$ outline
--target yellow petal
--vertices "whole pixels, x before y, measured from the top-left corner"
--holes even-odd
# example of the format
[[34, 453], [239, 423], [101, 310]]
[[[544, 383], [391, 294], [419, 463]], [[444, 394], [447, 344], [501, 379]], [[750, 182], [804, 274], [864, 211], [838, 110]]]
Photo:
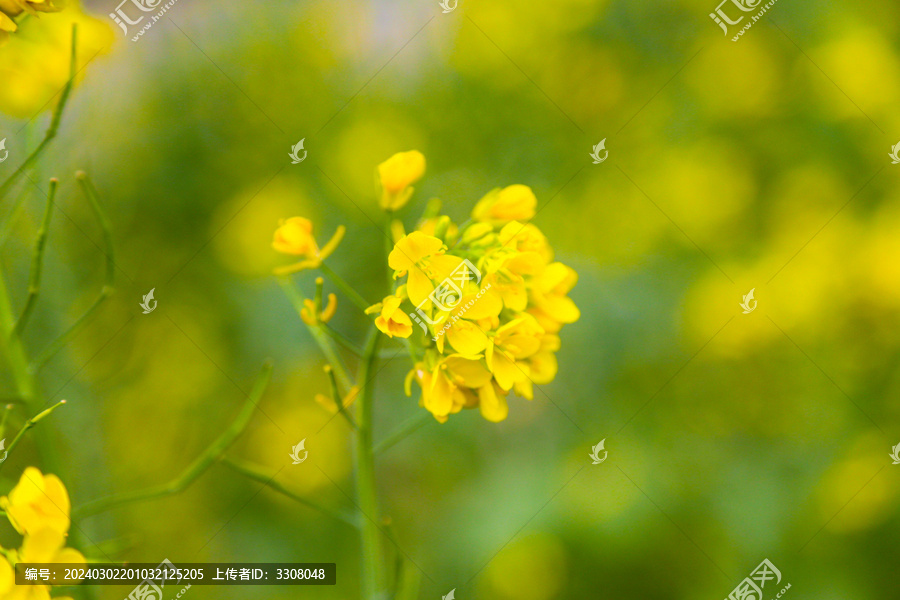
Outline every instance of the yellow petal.
[[399, 241], [389, 255], [388, 260], [390, 267], [396, 271], [401, 271], [411, 269], [415, 263], [438, 252], [444, 244], [440, 239], [420, 232], [414, 231]]
[[502, 389], [507, 391], [511, 389], [516, 382], [522, 379], [524, 375], [517, 365], [514, 359], [510, 357], [502, 351], [494, 351], [492, 372], [497, 383]]
[[446, 333], [447, 340], [450, 344], [458, 353], [469, 356], [479, 354], [485, 350], [487, 341], [487, 336], [479, 327], [472, 322], [460, 319], [453, 323]]
[[492, 383], [488, 383], [478, 389], [479, 405], [482, 416], [489, 421], [494, 422], [500, 422], [506, 419], [508, 415], [508, 406], [505, 394]]
[[481, 387], [491, 380], [492, 376], [491, 372], [482, 365], [481, 361], [473, 357], [467, 357], [456, 355], [451, 355], [444, 360], [448, 373], [456, 385], [473, 389]]
[[424, 175], [426, 164], [425, 157], [419, 152], [414, 150], [395, 154], [381, 164], [377, 168], [383, 190], [389, 194], [396, 194], [419, 179]]
[[552, 382], [558, 371], [558, 365], [556, 357], [552, 352], [538, 352], [529, 358], [530, 372], [530, 378], [535, 384], [542, 385]]

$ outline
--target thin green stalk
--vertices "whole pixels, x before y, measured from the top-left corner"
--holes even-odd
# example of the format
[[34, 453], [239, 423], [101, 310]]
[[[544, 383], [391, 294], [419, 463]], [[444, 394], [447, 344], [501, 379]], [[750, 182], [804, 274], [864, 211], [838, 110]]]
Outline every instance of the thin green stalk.
[[14, 325], [10, 335], [17, 336], [21, 334], [36, 303], [40, 289], [40, 284], [45, 250], [54, 204], [54, 200], [58, 186], [58, 180], [54, 178], [50, 180], [46, 206], [41, 225], [38, 231], [34, 249], [28, 287], [28, 294], [25, 305], [20, 316]]
[[362, 349], [360, 348], [342, 333], [330, 327], [327, 323], [323, 323], [321, 326], [324, 332], [337, 342], [341, 346], [352, 353], [357, 357], [362, 357], [363, 353]]
[[112, 229], [111, 224], [104, 210], [100, 201], [98, 192], [87, 174], [83, 171], [78, 171], [75, 175], [77, 181], [88, 201], [95, 216], [101, 227], [107, 259], [106, 264], [106, 281], [111, 283], [114, 279], [115, 269], [115, 263], [113, 259], [114, 247], [112, 236]]
[[354, 304], [363, 311], [373, 304], [367, 301], [351, 286], [329, 267], [326, 263], [322, 262], [319, 268], [331, 281], [335, 285], [346, 295], [347, 295]]
[[[357, 429], [357, 425], [344, 406], [344, 402], [339, 389], [334, 370], [330, 365], [326, 365], [325, 370], [330, 380], [332, 397], [337, 407], [337, 411], [341, 414], [353, 429]], [[352, 392], [352, 388], [348, 392], [348, 394]]]
[[3, 275], [0, 271], [0, 329], [0, 346], [3, 350], [1, 354], [6, 356], [16, 388], [16, 395], [27, 406], [31, 406], [35, 401], [38, 388], [28, 367], [28, 359], [23, 345], [19, 336], [10, 336], [14, 323], [12, 307]]
[[6, 194], [16, 181], [25, 171], [41, 154], [55, 137], [56, 137], [64, 109], [68, 101], [77, 72], [77, 24], [73, 24], [72, 29], [69, 78], [62, 92], [60, 99], [53, 113], [50, 125], [45, 134], [44, 138], [38, 146], [26, 159], [7, 179], [0, 187], [0, 201], [4, 198]]
[[105, 281], [100, 293], [92, 304], [68, 329], [39, 354], [32, 364], [32, 369], [36, 372], [66, 344], [87, 322], [94, 313], [114, 292], [115, 272], [114, 247], [111, 230], [111, 224], [102, 207], [96, 190], [85, 173], [80, 171], [76, 175], [76, 179], [81, 187], [102, 230], [106, 260], [105, 265]]
[[[66, 400], [61, 400], [61, 401], [37, 414], [26, 421], [11, 443], [7, 450], [7, 453], [11, 453], [21, 440], [27, 431], [33, 427], [59, 407], [66, 404]], [[0, 464], [0, 470], [6, 462], [5, 461]]]
[[[339, 331], [331, 327], [326, 323], [321, 323], [322, 330], [332, 338], [337, 344], [350, 352], [358, 358], [362, 358], [363, 354], [363, 349], [358, 346], [353, 342], [349, 338]], [[396, 351], [388, 350], [381, 350], [378, 356], [379, 359], [391, 359], [396, 357]], [[406, 342], [409, 340], [402, 340]]]
[[168, 483], [137, 491], [114, 495], [88, 502], [75, 511], [76, 515], [82, 518], [96, 514], [122, 504], [159, 498], [176, 494], [184, 490], [203, 474], [212, 464], [216, 462], [246, 428], [260, 399], [269, 383], [272, 371], [272, 363], [269, 361], [264, 365], [238, 415], [229, 427], [199, 456], [185, 469], [179, 477]]
[[433, 416], [428, 411], [419, 411], [416, 415], [410, 418], [395, 431], [383, 440], [376, 444], [373, 451], [376, 455], [381, 454], [419, 429], [433, 420]]
[[[318, 326], [310, 326], [303, 321], [311, 335], [328, 361], [334, 369], [339, 382], [345, 391], [352, 387], [352, 383], [340, 358], [326, 333]], [[278, 282], [294, 307], [299, 316], [304, 307], [303, 302], [304, 298], [297, 288], [293, 284], [292, 280], [286, 277], [279, 277]]]
[[290, 491], [262, 469], [248, 462], [222, 456], [221, 463], [250, 479], [267, 485], [285, 496], [336, 520], [343, 522], [355, 528], [359, 527], [358, 521], [353, 515], [340, 511], [335, 511], [298, 495]]
[[379, 513], [376, 488], [372, 430], [373, 418], [374, 381], [370, 381], [377, 357], [378, 345], [382, 337], [379, 331], [373, 326], [370, 331], [363, 360], [360, 365], [357, 380], [361, 386], [357, 409], [357, 418], [358, 428], [356, 432], [355, 467], [357, 498], [359, 507], [364, 516], [361, 532], [362, 550], [362, 600], [377, 600], [385, 585], [383, 552], [378, 525]]

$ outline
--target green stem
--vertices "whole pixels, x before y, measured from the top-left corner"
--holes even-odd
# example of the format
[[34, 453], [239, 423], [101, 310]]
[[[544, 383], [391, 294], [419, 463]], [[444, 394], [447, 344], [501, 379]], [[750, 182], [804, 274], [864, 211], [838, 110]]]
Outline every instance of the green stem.
[[373, 304], [367, 301], [351, 286], [338, 275], [326, 264], [322, 262], [319, 267], [323, 274], [325, 274], [333, 284], [337, 286], [346, 295], [347, 295], [354, 304], [363, 311]]
[[362, 600], [377, 600], [381, 591], [385, 589], [384, 562], [378, 525], [379, 513], [376, 488], [372, 430], [373, 416], [374, 381], [370, 381], [377, 357], [378, 345], [382, 337], [379, 331], [373, 326], [370, 331], [363, 359], [360, 365], [357, 380], [361, 386], [359, 399], [357, 403], [357, 419], [358, 427], [356, 431], [355, 466], [357, 497], [359, 507], [364, 516], [361, 533], [362, 549]]
[[374, 453], [377, 455], [387, 450], [433, 420], [433, 416], [428, 411], [418, 411], [417, 415], [410, 418], [393, 433], [374, 446]]
[[[326, 365], [325, 369], [330, 381], [332, 397], [337, 407], [338, 412], [344, 417], [353, 429], [358, 429], [357, 425], [344, 406], [344, 401], [339, 390], [334, 370], [330, 365]], [[347, 393], [352, 393], [352, 387], [351, 390]]]
[[[345, 391], [352, 387], [352, 383], [342, 362], [328, 336], [319, 326], [312, 326], [303, 321], [314, 340], [328, 361], [334, 369], [339, 382]], [[288, 277], [279, 277], [278, 282], [294, 307], [299, 316], [304, 306], [303, 302], [304, 298]]]
[[222, 457], [220, 462], [248, 478], [267, 485], [276, 491], [308, 507], [318, 511], [327, 516], [345, 523], [355, 528], [359, 528], [359, 523], [355, 517], [342, 511], [335, 511], [295, 494], [279, 483], [270, 475], [258, 467], [248, 462], [226, 457]]
[[213, 463], [217, 461], [244, 430], [252, 417], [254, 411], [270, 380], [272, 369], [272, 362], [266, 362], [238, 415], [229, 427], [198, 457], [174, 480], [166, 484], [155, 486], [142, 490], [114, 495], [89, 502], [75, 511], [78, 516], [82, 518], [96, 514], [122, 504], [159, 498], [176, 494], [184, 490], [204, 473]]
[[91, 306], [61, 335], [48, 346], [33, 362], [32, 369], [36, 372], [62, 348], [87, 322], [94, 313], [114, 292], [115, 272], [114, 247], [110, 223], [101, 204], [96, 190], [84, 172], [77, 172], [76, 178], [85, 195], [102, 231], [106, 259], [105, 264], [105, 281], [100, 293]]
[[8, 191], [25, 171], [43, 152], [57, 134], [63, 112], [71, 92], [77, 72], [77, 24], [73, 24], [72, 29], [70, 63], [70, 73], [68, 81], [62, 91], [61, 97], [53, 113], [50, 125], [43, 139], [39, 145], [0, 187], [0, 201], [4, 198]]
[[25, 305], [20, 316], [14, 325], [10, 335], [16, 336], [21, 334], [36, 303], [40, 288], [43, 261], [53, 208], [53, 203], [58, 186], [58, 180], [54, 178], [50, 180], [46, 206], [41, 225], [38, 232], [35, 244], [28, 286], [28, 294]]
[[[56, 409], [66, 403], [66, 399], [61, 401], [39, 413], [26, 421], [7, 449], [7, 453], [11, 453], [18, 444], [28, 430], [35, 426], [39, 422], [50, 414]], [[5, 459], [4, 462], [0, 463], [0, 470], [6, 464]]]
[[362, 349], [360, 348], [342, 333], [330, 327], [326, 322], [321, 325], [322, 330], [338, 343], [342, 347], [349, 351], [357, 357], [362, 357], [363, 353]]

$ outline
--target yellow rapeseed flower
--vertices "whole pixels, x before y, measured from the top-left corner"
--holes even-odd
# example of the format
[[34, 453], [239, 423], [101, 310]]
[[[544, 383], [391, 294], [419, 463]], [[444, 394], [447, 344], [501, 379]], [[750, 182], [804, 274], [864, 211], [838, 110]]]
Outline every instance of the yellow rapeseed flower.
[[313, 326], [323, 323], [327, 323], [333, 317], [336, 312], [337, 306], [337, 296], [333, 293], [329, 293], [326, 306], [317, 313], [315, 301], [308, 299], [304, 299], [300, 314], [301, 319], [308, 325]]
[[320, 251], [313, 235], [313, 225], [310, 220], [302, 217], [293, 217], [286, 220], [281, 220], [274, 234], [272, 246], [276, 251], [305, 258], [296, 264], [278, 268], [275, 272], [282, 275], [308, 269], [318, 268], [325, 259], [332, 254], [340, 243], [346, 230], [344, 226], [339, 226], [332, 237]]
[[0, 506], [6, 513], [12, 525], [18, 532], [26, 535], [45, 528], [50, 528], [63, 534], [68, 531], [70, 523], [70, 503], [68, 493], [59, 478], [54, 475], [43, 475], [40, 470], [34, 467], [26, 467], [18, 483], [8, 495], [0, 498]]
[[438, 238], [415, 230], [397, 242], [388, 257], [389, 266], [395, 271], [395, 278], [408, 274], [407, 293], [412, 303], [417, 306], [425, 300], [434, 289], [434, 282], [443, 280], [462, 262], [461, 258], [444, 254], [444, 243]]
[[414, 150], [395, 154], [377, 167], [382, 194], [380, 201], [380, 207], [387, 211], [395, 211], [403, 207], [408, 201], [414, 191], [411, 185], [424, 175], [426, 164], [425, 157], [419, 152]]
[[413, 333], [412, 322], [407, 314], [400, 308], [403, 298], [395, 295], [386, 297], [382, 302], [368, 308], [365, 312], [368, 314], [379, 313], [379, 315], [375, 320], [376, 327], [391, 338], [395, 337], [408, 338]]
[[514, 184], [502, 189], [496, 189], [489, 193], [476, 204], [471, 215], [474, 220], [481, 222], [486, 222], [496, 225], [502, 225], [511, 221], [527, 221], [534, 217], [536, 209], [537, 200], [530, 187], [519, 184]]
[[[7, 555], [15, 562], [34, 563], [63, 563], [70, 564], [74, 567], [87, 565], [83, 555], [76, 550], [64, 547], [66, 535], [50, 527], [44, 527], [25, 537], [22, 547], [19, 551], [8, 551]], [[15, 585], [15, 570], [6, 557], [0, 556], [0, 597], [4, 600], [50, 600], [50, 585]], [[72, 600], [67, 597], [56, 597], [55, 600]]]

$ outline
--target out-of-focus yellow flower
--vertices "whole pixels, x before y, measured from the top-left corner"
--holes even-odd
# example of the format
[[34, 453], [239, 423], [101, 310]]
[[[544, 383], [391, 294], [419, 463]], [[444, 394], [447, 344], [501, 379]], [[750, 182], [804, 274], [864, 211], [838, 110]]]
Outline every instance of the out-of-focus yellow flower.
[[537, 203], [536, 197], [530, 187], [520, 184], [514, 184], [502, 189], [496, 189], [490, 192], [477, 203], [471, 214], [473, 219], [480, 222], [486, 222], [501, 226], [511, 221], [527, 221], [534, 217]]
[[[315, 401], [329, 412], [333, 414], [339, 411], [335, 399], [320, 393], [315, 395]], [[342, 400], [342, 405], [344, 409], [348, 408], [353, 404], [359, 393], [359, 387], [354, 385], [349, 390]]]
[[18, 483], [8, 495], [0, 498], [0, 507], [5, 511], [12, 525], [18, 532], [26, 535], [45, 528], [49, 528], [64, 534], [68, 531], [70, 523], [70, 502], [68, 494], [62, 482], [54, 475], [43, 475], [40, 470], [34, 467], [26, 467]]
[[[109, 49], [115, 39], [111, 24], [83, 13], [78, 0], [68, 0], [60, 13], [43, 18], [31, 17], [19, 20], [17, 27], [11, 27], [7, 11], [46, 12], [59, 10], [60, 2], [28, 2], [17, 0], [0, 0], [0, 82], [0, 111], [17, 118], [30, 117], [40, 110], [52, 110], [55, 104], [46, 100], [57, 94], [66, 83], [70, 74], [72, 24], [78, 24], [77, 66], [79, 70], [94, 56]], [[2, 38], [9, 38], [4, 45]], [[8, 31], [16, 31], [11, 37]]]
[[38, 12], [57, 12], [61, 10], [60, 3], [51, 0], [47, 1], [43, 0], [0, 0], [0, 11], [12, 17], [16, 16], [24, 12], [31, 14]]
[[385, 211], [395, 211], [403, 207], [408, 201], [414, 191], [411, 185], [424, 175], [426, 164], [425, 157], [419, 152], [414, 150], [395, 154], [377, 167], [382, 193], [379, 206]]
[[337, 299], [334, 293], [328, 294], [328, 300], [326, 305], [321, 311], [317, 312], [317, 308], [314, 301], [310, 299], [304, 299], [304, 306], [300, 312], [301, 319], [308, 325], [313, 326], [323, 323], [327, 323], [333, 317], [336, 312], [337, 304]]
[[[14, 527], [25, 536], [20, 550], [8, 550], [0, 554], [0, 597], [4, 600], [50, 600], [50, 585], [16, 586], [13, 565], [19, 562], [36, 563], [70, 563], [83, 566], [86, 562], [82, 554], [76, 550], [64, 547], [70, 523], [69, 514], [70, 504], [67, 492], [61, 481], [54, 475], [43, 475], [36, 467], [27, 467], [19, 482], [7, 497], [0, 498], [0, 503]], [[69, 598], [57, 598], [57, 600], [72, 600]]]
[[307, 269], [318, 268], [325, 259], [332, 254], [340, 243], [345, 232], [345, 226], [339, 226], [333, 236], [320, 251], [312, 233], [313, 225], [311, 221], [302, 217], [293, 217], [286, 220], [282, 220], [275, 232], [272, 245], [275, 250], [282, 253], [305, 257], [305, 259], [295, 264], [276, 269], [274, 273], [283, 275]]
[[368, 308], [365, 312], [368, 314], [379, 313], [379, 315], [375, 320], [376, 327], [391, 338], [395, 337], [408, 338], [413, 333], [412, 322], [407, 314], [400, 308], [403, 298], [395, 295], [386, 297], [383, 301]]
[[19, 558], [21, 562], [36, 563], [66, 563], [81, 564], [85, 563], [85, 559], [81, 553], [74, 549], [65, 547], [66, 535], [50, 527], [45, 527], [25, 536], [23, 544], [19, 552]]
[[8, 16], [4, 12], [0, 11], [0, 46], [9, 38], [9, 32], [13, 32], [16, 31], [17, 27], [14, 21]]
[[24, 12], [31, 14], [36, 14], [36, 12], [56, 12], [62, 9], [51, 0], [46, 2], [43, 0], [0, 0], [0, 44], [4, 43], [9, 37], [9, 32], [15, 32], [18, 28], [12, 18]]
[[[26, 536], [21, 549], [17, 552], [13, 550], [8, 552], [15, 562], [34, 563], [64, 563], [85, 566], [86, 561], [83, 555], [75, 549], [65, 547], [66, 534], [50, 527], [46, 527]], [[15, 570], [5, 557], [0, 556], [0, 597], [4, 600], [50, 600], [50, 585], [15, 585]], [[54, 600], [72, 600], [66, 597], [58, 597]]]
[[317, 255], [319, 250], [312, 233], [313, 226], [311, 221], [302, 217], [293, 217], [286, 220], [282, 220], [274, 234], [273, 247], [276, 251], [288, 254], [301, 255], [312, 257]]

